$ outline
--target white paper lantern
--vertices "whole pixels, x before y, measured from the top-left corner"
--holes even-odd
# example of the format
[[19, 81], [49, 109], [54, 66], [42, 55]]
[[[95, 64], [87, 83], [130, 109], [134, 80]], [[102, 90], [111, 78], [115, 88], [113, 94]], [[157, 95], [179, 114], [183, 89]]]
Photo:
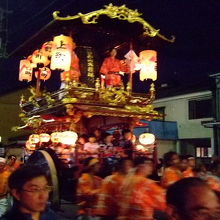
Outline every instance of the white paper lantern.
[[139, 142], [143, 145], [149, 145], [154, 143], [155, 142], [155, 138], [154, 134], [148, 133], [144, 133], [140, 135], [139, 138]]
[[62, 133], [62, 136], [61, 143], [68, 145], [75, 145], [76, 142], [78, 137], [77, 133], [72, 131], [66, 131]]

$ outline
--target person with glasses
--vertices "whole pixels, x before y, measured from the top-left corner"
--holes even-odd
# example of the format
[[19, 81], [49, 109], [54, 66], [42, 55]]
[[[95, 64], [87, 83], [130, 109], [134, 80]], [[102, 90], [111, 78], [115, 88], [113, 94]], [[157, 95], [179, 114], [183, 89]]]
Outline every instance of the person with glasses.
[[58, 218], [55, 213], [51, 210], [47, 208], [48, 201], [49, 197], [49, 193], [52, 191], [52, 187], [49, 184], [49, 179], [47, 175], [44, 170], [39, 167], [35, 166], [26, 165], [14, 171], [9, 178], [8, 183], [9, 188], [14, 200], [13, 206], [0, 220], [57, 220]]
[[166, 199], [167, 201], [167, 212], [169, 216], [169, 220], [220, 220], [220, 205], [219, 200], [216, 193], [202, 180], [198, 178], [194, 177], [186, 178], [178, 181], [168, 188]]

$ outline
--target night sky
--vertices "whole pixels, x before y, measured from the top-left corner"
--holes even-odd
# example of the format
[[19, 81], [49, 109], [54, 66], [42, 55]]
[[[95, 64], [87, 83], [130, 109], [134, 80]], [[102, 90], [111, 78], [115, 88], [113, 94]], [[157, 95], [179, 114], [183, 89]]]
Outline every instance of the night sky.
[[[114, 1], [96, 0], [19, 0], [8, 0], [8, 7], [9, 12], [8, 17], [8, 40], [7, 51], [9, 55], [21, 44], [52, 20], [52, 11], [59, 10], [64, 15], [68, 14], [73, 15], [79, 12], [85, 13], [102, 8], [102, 6], [111, 2], [116, 5], [126, 4], [127, 7], [138, 10], [149, 23], [157, 29], [160, 29], [160, 33], [168, 37], [172, 35], [176, 35], [176, 42], [172, 44], [157, 39], [153, 44], [158, 50], [158, 77], [157, 86], [166, 83], [170, 89], [175, 88], [197, 87], [207, 86], [209, 74], [220, 72], [220, 1], [216, 0], [143, 0], [130, 0], [124, 1], [116, 0]], [[18, 65], [19, 61], [22, 57], [13, 55], [6, 59], [0, 59], [0, 94], [4, 93], [25, 85], [26, 84], [18, 82]], [[0, 7], [6, 8], [6, 0], [0, 0]], [[141, 86], [139, 91], [144, 91]]]

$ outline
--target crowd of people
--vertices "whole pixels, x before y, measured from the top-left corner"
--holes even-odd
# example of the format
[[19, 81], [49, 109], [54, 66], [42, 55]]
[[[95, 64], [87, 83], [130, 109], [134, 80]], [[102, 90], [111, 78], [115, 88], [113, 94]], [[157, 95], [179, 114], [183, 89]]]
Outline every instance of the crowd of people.
[[[196, 164], [195, 158], [191, 155], [182, 156], [174, 152], [167, 152], [157, 165], [151, 158], [143, 156], [130, 157], [129, 150], [127, 156], [118, 158], [117, 162], [112, 165], [111, 173], [104, 175], [100, 172], [103, 168], [103, 160], [92, 155], [82, 161], [83, 165], [79, 174], [76, 192], [77, 196], [78, 220], [151, 220], [155, 219], [160, 220], [215, 220], [220, 219], [220, 161], [217, 157], [208, 166], [204, 164]], [[45, 171], [35, 165], [27, 164], [22, 165], [18, 163], [16, 157], [12, 155], [6, 159], [0, 158], [0, 220], [46, 220], [59, 219], [53, 211], [48, 208], [49, 194], [52, 190], [52, 186], [50, 179]], [[95, 149], [96, 141], [91, 141], [83, 144], [84, 149]], [[104, 138], [106, 146], [112, 143], [112, 139], [108, 135]], [[127, 144], [126, 135], [129, 136], [125, 131], [125, 138], [120, 140]], [[98, 134], [96, 137], [92, 136], [93, 139], [98, 138]], [[129, 145], [126, 149], [130, 149]]]

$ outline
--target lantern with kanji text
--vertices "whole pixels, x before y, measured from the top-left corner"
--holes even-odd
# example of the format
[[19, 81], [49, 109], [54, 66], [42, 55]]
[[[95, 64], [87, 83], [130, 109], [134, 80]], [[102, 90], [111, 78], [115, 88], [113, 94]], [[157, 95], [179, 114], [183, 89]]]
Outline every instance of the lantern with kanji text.
[[35, 144], [39, 143], [40, 141], [39, 135], [37, 134], [33, 134], [29, 136], [29, 142]]
[[51, 76], [51, 70], [47, 67], [42, 67], [44, 68], [39, 68], [39, 70], [35, 72], [35, 77], [38, 78], [38, 73], [39, 75], [40, 80], [44, 80], [44, 81], [49, 79]]
[[24, 80], [28, 81], [28, 82], [32, 80], [32, 75], [33, 69], [29, 60], [22, 60], [20, 61], [19, 74], [19, 81], [24, 81]]
[[52, 41], [47, 41], [49, 42], [45, 42], [42, 46], [41, 50], [43, 54], [44, 55], [48, 57], [51, 57], [52, 53], [52, 52], [55, 48], [56, 47], [54, 42]]
[[42, 65], [47, 66], [50, 62], [47, 56], [44, 54], [43, 53], [41, 50], [35, 50], [32, 55], [32, 63], [37, 64], [44, 64]]

